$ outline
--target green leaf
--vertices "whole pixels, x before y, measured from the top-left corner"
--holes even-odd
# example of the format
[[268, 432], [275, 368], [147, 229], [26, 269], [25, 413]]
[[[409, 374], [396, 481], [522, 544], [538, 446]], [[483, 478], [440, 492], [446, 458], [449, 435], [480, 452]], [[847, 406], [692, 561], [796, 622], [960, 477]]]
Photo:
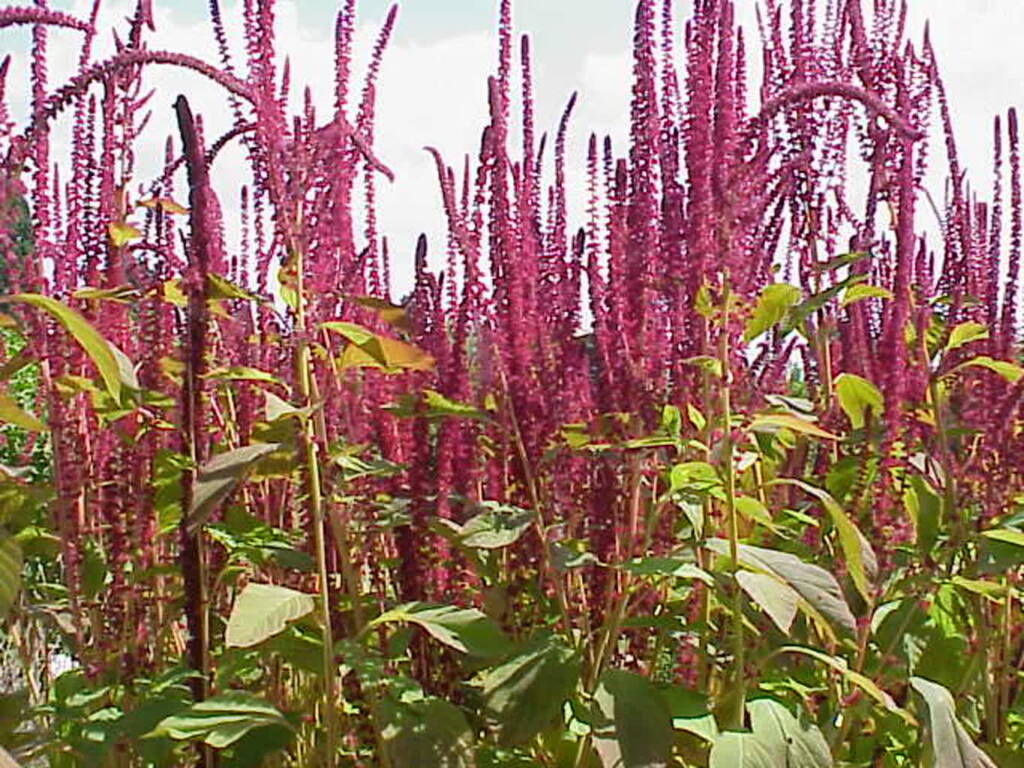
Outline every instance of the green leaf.
[[840, 674], [850, 683], [857, 686], [886, 710], [897, 714], [909, 724], [913, 725], [915, 721], [909, 713], [899, 707], [890, 695], [879, 687], [875, 682], [863, 674], [851, 669], [845, 659], [831, 655], [815, 649], [799, 646], [787, 646], [780, 649], [780, 652], [800, 654], [814, 659], [826, 665]]
[[893, 295], [891, 291], [881, 287], [861, 283], [853, 285], [846, 290], [840, 303], [842, 307], [846, 307], [855, 303], [871, 298], [877, 298], [892, 299]]
[[469, 655], [487, 658], [502, 656], [509, 651], [510, 642], [493, 619], [476, 609], [417, 602], [411, 602], [388, 611], [371, 621], [367, 629], [388, 623], [410, 623], [419, 626], [441, 643]]
[[532, 511], [500, 504], [491, 500], [472, 504], [482, 511], [461, 525], [447, 520], [440, 521], [446, 528], [440, 532], [454, 540], [457, 544], [468, 548], [490, 550], [504, 548], [518, 541], [522, 536], [534, 523], [536, 516]]
[[108, 225], [108, 235], [112, 244], [118, 248], [122, 247], [135, 240], [142, 238], [142, 232], [132, 225], [125, 222], [113, 222]]
[[739, 571], [736, 575], [737, 581], [753, 602], [763, 609], [782, 632], [788, 635], [796, 616], [801, 596], [790, 586], [772, 575], [748, 571]]
[[636, 557], [621, 567], [636, 576], [670, 576], [674, 578], [698, 580], [710, 586], [714, 586], [714, 579], [711, 574], [697, 566], [692, 562], [679, 558], [651, 556], [653, 557]]
[[236, 285], [227, 279], [214, 273], [209, 273], [207, 278], [208, 282], [208, 300], [230, 300], [235, 299], [259, 302], [264, 301], [261, 297]]
[[46, 431], [47, 427], [33, 415], [23, 410], [14, 399], [4, 393], [0, 392], [0, 422], [5, 422], [29, 431], [36, 432]]
[[292, 730], [291, 725], [276, 708], [262, 699], [243, 691], [231, 691], [195, 704], [187, 710], [163, 719], [154, 730], [147, 734], [149, 738], [165, 736], [175, 740], [199, 740], [214, 748], [222, 749], [236, 743], [252, 730], [266, 726], [280, 726]]
[[205, 378], [228, 381], [241, 381], [260, 382], [272, 384], [282, 384], [281, 380], [277, 377], [270, 373], [259, 369], [243, 366], [221, 367], [205, 373]]
[[867, 603], [872, 602], [871, 583], [877, 578], [878, 568], [876, 556], [868, 540], [828, 492], [798, 480], [790, 479], [780, 479], [771, 483], [796, 486], [818, 500], [829, 514], [836, 529], [852, 580]]
[[831, 768], [834, 764], [826, 741], [818, 728], [804, 717], [797, 718], [782, 704], [772, 699], [762, 698], [748, 702], [747, 709], [751, 723], [751, 732], [724, 732], [715, 740], [710, 757], [710, 768]]
[[281, 445], [276, 443], [269, 443], [245, 446], [216, 455], [199, 468], [196, 478], [194, 494], [189, 515], [189, 529], [194, 531], [204, 524], [216, 507], [228, 497], [241, 482], [258, 461], [276, 451]]
[[812, 264], [811, 269], [815, 274], [821, 274], [847, 266], [872, 257], [871, 252], [865, 251], [854, 251], [838, 255], [825, 262], [821, 263]]
[[532, 642], [518, 654], [496, 667], [485, 672], [480, 683], [486, 714], [495, 722], [499, 741], [503, 747], [527, 743], [560, 716], [564, 703], [576, 689], [580, 673], [580, 662], [575, 653], [553, 637], [546, 636]]
[[343, 336], [351, 343], [345, 350], [340, 361], [341, 367], [375, 367], [387, 370], [433, 370], [435, 363], [434, 358], [418, 347], [398, 340], [378, 335], [362, 326], [353, 323], [340, 321], [323, 322], [322, 328]]
[[969, 367], [981, 367], [996, 373], [1011, 383], [1015, 383], [1024, 377], [1024, 368], [1012, 362], [994, 359], [989, 356], [978, 356], [955, 367], [945, 375], [950, 376]]
[[595, 709], [594, 744], [604, 768], [653, 768], [667, 765], [673, 748], [673, 721], [667, 702], [656, 685], [646, 677], [630, 672], [612, 669], [603, 674], [594, 695]]
[[[856, 621], [834, 576], [823, 568], [804, 562], [797, 555], [740, 543], [738, 550], [740, 564], [749, 569], [776, 576], [795, 590], [802, 597], [800, 609], [821, 623], [824, 617], [845, 634], [854, 635], [856, 631]], [[729, 541], [722, 539], [710, 539], [704, 544], [708, 549], [726, 557], [729, 552]]]
[[812, 422], [790, 413], [769, 413], [756, 415], [749, 426], [751, 431], [774, 432], [783, 427], [791, 431], [829, 440], [839, 440], [839, 437], [823, 429]]
[[383, 724], [381, 735], [389, 764], [394, 768], [420, 768], [424, 766], [436, 766], [440, 768], [473, 768], [473, 734], [462, 711], [446, 701], [433, 697], [425, 697], [408, 701], [398, 701], [392, 696], [386, 696], [377, 708], [378, 720]]
[[4, 618], [14, 604], [21, 588], [23, 557], [20, 545], [16, 539], [0, 529], [0, 619]]
[[965, 322], [958, 325], [951, 331], [949, 339], [945, 347], [947, 351], [955, 350], [969, 343], [989, 338], [989, 331], [987, 327], [977, 322]]
[[849, 419], [854, 430], [864, 428], [866, 414], [869, 408], [877, 419], [884, 413], [884, 399], [882, 394], [873, 383], [855, 374], [844, 373], [836, 377], [834, 384], [836, 394], [841, 407]]
[[991, 529], [982, 532], [981, 535], [992, 540], [1021, 547], [1024, 547], [1024, 532], [1012, 529]]
[[463, 418], [482, 421], [487, 421], [491, 419], [486, 412], [466, 403], [453, 400], [432, 389], [427, 389], [420, 393], [408, 393], [401, 396], [396, 402], [384, 407], [392, 414], [400, 418], [425, 418], [431, 420], [446, 418]]
[[62, 325], [82, 347], [95, 364], [110, 394], [116, 401], [120, 402], [122, 386], [121, 370], [110, 343], [78, 312], [53, 298], [37, 294], [19, 294], [3, 298], [0, 303], [11, 302], [26, 304], [45, 311]]
[[997, 768], [996, 764], [980, 749], [974, 744], [969, 734], [957, 718], [955, 702], [951, 693], [942, 685], [920, 677], [912, 677], [910, 681], [912, 687], [920, 696], [923, 703], [922, 719], [926, 722], [923, 734], [924, 744], [924, 759], [921, 768]]
[[314, 599], [311, 595], [284, 587], [270, 584], [249, 583], [235, 601], [226, 627], [225, 644], [229, 647], [249, 647], [260, 643], [284, 630], [290, 623], [311, 613], [315, 607]]
[[414, 327], [404, 307], [395, 305], [380, 298], [369, 296], [347, 296], [346, 299], [358, 305], [375, 311], [380, 319], [398, 330], [408, 333], [413, 333]]
[[744, 340], [748, 342], [769, 330], [783, 319], [789, 310], [801, 300], [802, 294], [798, 287], [787, 284], [773, 284], [765, 287], [760, 296], [752, 316], [747, 324], [744, 335]]

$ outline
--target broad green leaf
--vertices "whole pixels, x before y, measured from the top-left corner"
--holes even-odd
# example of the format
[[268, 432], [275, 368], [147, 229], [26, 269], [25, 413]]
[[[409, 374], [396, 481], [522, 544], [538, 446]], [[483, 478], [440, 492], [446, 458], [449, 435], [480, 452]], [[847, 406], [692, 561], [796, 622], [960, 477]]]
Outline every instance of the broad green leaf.
[[130, 285], [125, 284], [114, 288], [106, 289], [92, 288], [88, 287], [77, 290], [72, 294], [74, 298], [78, 299], [101, 300], [107, 300], [122, 303], [128, 303], [139, 296], [139, 290]]
[[721, 733], [715, 741], [710, 756], [710, 768], [831, 768], [834, 764], [827, 744], [819, 729], [804, 717], [798, 718], [780, 703], [772, 699], [755, 699], [746, 704], [751, 723], [751, 732], [728, 731]]
[[710, 586], [714, 586], [714, 579], [711, 574], [697, 566], [692, 562], [679, 558], [651, 556], [653, 557], [636, 557], [620, 567], [636, 576], [661, 576], [685, 579], [698, 580]]
[[109, 342], [78, 312], [53, 298], [37, 294], [18, 294], [13, 296], [3, 298], [0, 303], [11, 302], [26, 304], [47, 312], [65, 328], [82, 347], [95, 364], [109, 392], [120, 403], [122, 384], [121, 371], [116, 357]]
[[256, 645], [284, 630], [288, 624], [311, 613], [315, 607], [315, 601], [311, 595], [284, 587], [270, 584], [249, 583], [237, 598], [231, 612], [226, 628], [225, 643], [228, 647], [247, 647]]
[[647, 678], [634, 673], [612, 669], [603, 674], [594, 695], [595, 710], [593, 723], [594, 743], [603, 768], [654, 768], [667, 765], [672, 752], [673, 740], [672, 716], [667, 703], [657, 686]]
[[236, 285], [227, 279], [217, 274], [210, 273], [208, 276], [208, 293], [207, 298], [210, 300], [231, 300], [235, 299], [258, 302], [264, 301], [261, 297], [241, 287]]
[[467, 548], [490, 550], [506, 547], [516, 542], [534, 523], [536, 516], [532, 511], [501, 504], [490, 500], [472, 505], [482, 511], [461, 525], [446, 520], [438, 522], [446, 524], [447, 530], [441, 533], [452, 538], [456, 543]]
[[769, 574], [747, 571], [739, 571], [736, 575], [737, 581], [753, 602], [761, 608], [784, 634], [788, 635], [796, 616], [801, 596], [791, 587], [779, 579]]
[[[823, 568], [805, 562], [793, 554], [744, 544], [740, 544], [738, 549], [740, 564], [746, 568], [776, 576], [794, 589], [802, 597], [800, 609], [819, 622], [827, 618], [831, 625], [848, 635], [854, 635], [856, 631], [856, 621], [834, 576]], [[729, 552], [729, 541], [722, 539], [710, 539], [704, 544], [709, 550], [726, 557]]]
[[189, 209], [181, 205], [169, 197], [153, 197], [145, 200], [140, 200], [136, 205], [151, 209], [157, 209], [169, 214], [182, 215], [189, 213]]
[[48, 428], [39, 419], [22, 409], [15, 400], [4, 393], [0, 391], [0, 423], [7, 423], [32, 432], [44, 432]]
[[417, 347], [398, 340], [378, 335], [362, 326], [353, 323], [340, 321], [332, 321], [322, 324], [323, 328], [342, 336], [350, 342], [343, 353], [340, 363], [342, 367], [378, 367], [387, 370], [433, 370], [435, 363], [434, 358]]
[[750, 431], [765, 431], [774, 432], [782, 427], [791, 431], [829, 440], [839, 440], [839, 437], [823, 429], [812, 422], [789, 413], [768, 413], [755, 416], [750, 425]]
[[841, 546], [852, 578], [857, 589], [868, 603], [872, 602], [871, 583], [877, 578], [878, 568], [877, 560], [871, 545], [861, 531], [846, 514], [832, 496], [825, 491], [798, 480], [790, 479], [773, 480], [773, 484], [794, 485], [819, 501], [829, 514], [836, 528]]
[[675, 730], [693, 734], [708, 742], [713, 742], [717, 737], [719, 732], [716, 719], [712, 713], [708, 695], [676, 685], [662, 687], [662, 693], [668, 704]]
[[135, 240], [142, 238], [142, 232], [134, 226], [125, 222], [113, 222], [108, 225], [108, 233], [111, 243], [116, 247], [120, 248]]
[[0, 619], [4, 618], [14, 604], [21, 589], [23, 558], [21, 547], [16, 539], [0, 529]]
[[500, 745], [507, 746], [525, 744], [560, 717], [564, 703], [576, 689], [580, 673], [580, 662], [575, 653], [553, 637], [543, 637], [531, 643], [519, 653], [498, 666], [485, 672], [480, 682], [486, 715], [495, 722]]
[[980, 579], [970, 579], [960, 576], [954, 576], [949, 582], [959, 588], [972, 593], [980, 595], [993, 602], [1002, 602], [1008, 593], [1008, 589], [1007, 585]]
[[929, 554], [936, 544], [941, 523], [942, 511], [942, 502], [939, 496], [924, 477], [915, 474], [910, 477], [910, 481], [905, 488], [903, 499], [905, 507], [912, 520], [916, 533], [916, 542], [921, 552]]
[[735, 505], [737, 510], [743, 517], [764, 526], [770, 530], [777, 531], [778, 527], [774, 524], [770, 512], [758, 498], [751, 496], [739, 496], [735, 498]]
[[364, 307], [375, 311], [380, 319], [398, 330], [408, 333], [412, 333], [414, 329], [413, 325], [404, 307], [395, 305], [385, 300], [370, 296], [346, 296], [347, 300]]
[[491, 419], [489, 415], [484, 411], [469, 404], [453, 400], [432, 389], [427, 389], [420, 393], [408, 393], [400, 397], [398, 401], [385, 407], [391, 414], [401, 418], [424, 418], [432, 420], [449, 417], [454, 418], [464, 418], [483, 421]]
[[873, 383], [855, 374], [847, 373], [841, 373], [835, 380], [834, 385], [836, 395], [840, 405], [850, 420], [853, 429], [860, 429], [864, 427], [866, 414], [869, 408], [877, 419], [884, 413], [884, 399], [882, 394]]
[[1024, 547], [1024, 532], [1012, 529], [992, 529], [981, 532], [981, 535], [992, 540], [1014, 545], [1020, 547]]
[[811, 269], [815, 274], [821, 274], [847, 266], [872, 257], [871, 251], [854, 251], [838, 255], [825, 262], [821, 263], [812, 264]]
[[744, 335], [744, 340], [748, 342], [770, 329], [785, 318], [788, 311], [800, 301], [802, 294], [798, 287], [784, 283], [769, 285], [765, 287], [760, 296], [752, 316], [747, 324]]
[[225, 748], [237, 742], [254, 729], [266, 726], [279, 726], [292, 730], [292, 726], [273, 705], [247, 692], [231, 691], [195, 704], [188, 709], [163, 719], [147, 737], [165, 736], [175, 740], [197, 740], [217, 749]]
[[277, 443], [268, 443], [245, 446], [216, 455], [200, 467], [196, 475], [194, 493], [191, 508], [189, 512], [189, 529], [194, 531], [204, 524], [216, 507], [227, 498], [244, 479], [259, 460], [271, 454], [281, 446]]
[[419, 626], [438, 641], [461, 652], [480, 657], [491, 658], [504, 655], [510, 649], [510, 642], [493, 619], [476, 609], [417, 602], [412, 602], [395, 608], [380, 615], [368, 625], [367, 629], [389, 623], [409, 623]]
[[462, 711], [445, 700], [433, 697], [423, 697], [410, 700], [397, 700], [391, 695], [385, 697], [377, 707], [377, 719], [382, 725], [381, 736], [388, 758], [388, 764], [394, 768], [420, 768], [425, 765], [440, 768], [473, 768], [475, 764], [473, 756], [473, 733]]
[[1024, 377], [1024, 367], [1008, 361], [994, 359], [989, 356], [978, 356], [957, 366], [945, 375], [952, 375], [969, 367], [981, 367], [996, 373], [1011, 383], [1015, 383]]
[[205, 374], [205, 378], [228, 381], [241, 381], [260, 382], [274, 384], [282, 384], [283, 382], [276, 376], [268, 372], [255, 368], [243, 366], [233, 366], [231, 367], [223, 367], [212, 370]]
[[957, 349], [969, 343], [989, 338], [989, 331], [987, 327], [977, 322], [965, 322], [958, 325], [951, 331], [949, 339], [946, 345], [946, 350], [949, 351]]
[[861, 283], [852, 286], [846, 290], [840, 303], [842, 307], [846, 307], [858, 302], [871, 298], [877, 298], [892, 299], [893, 295], [891, 291], [881, 287]]
[[907, 712], [899, 707], [890, 695], [879, 687], [876, 683], [865, 675], [850, 669], [846, 660], [815, 649], [799, 646], [787, 646], [780, 649], [780, 652], [800, 654], [814, 659], [826, 665], [840, 674], [851, 684], [855, 685], [885, 709], [898, 715], [910, 725], [916, 724], [913, 717]]
[[980, 749], [974, 744], [970, 736], [957, 717], [955, 704], [952, 694], [942, 685], [920, 677], [912, 677], [910, 681], [912, 687], [920, 696], [924, 704], [922, 716], [925, 726], [923, 730], [924, 754], [923, 768], [997, 768], [996, 764]]

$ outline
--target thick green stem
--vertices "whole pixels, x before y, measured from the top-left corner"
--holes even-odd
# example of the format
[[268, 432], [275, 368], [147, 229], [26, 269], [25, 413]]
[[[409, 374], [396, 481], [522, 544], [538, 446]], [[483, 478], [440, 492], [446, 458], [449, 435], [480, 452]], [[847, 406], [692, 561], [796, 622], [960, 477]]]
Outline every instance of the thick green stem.
[[733, 454], [730, 350], [729, 307], [731, 299], [729, 285], [727, 280], [723, 295], [722, 323], [719, 338], [719, 358], [722, 379], [720, 401], [723, 434], [722, 439], [722, 466], [725, 488], [726, 521], [728, 528], [730, 568], [734, 578], [732, 601], [732, 628], [734, 655], [733, 687], [728, 696], [729, 707], [724, 714], [725, 728], [738, 729], [743, 727], [745, 706], [745, 646], [742, 591], [736, 578], [740, 569], [739, 558], [739, 525], [736, 504], [736, 480]]
[[[325, 520], [320, 471], [319, 452], [320, 444], [315, 433], [311, 415], [303, 421], [308, 501], [313, 522], [314, 544], [317, 567], [323, 644], [322, 660], [323, 666], [323, 716], [326, 734], [326, 752], [324, 764], [329, 768], [335, 768], [338, 739], [337, 720], [336, 671], [334, 661], [334, 642], [330, 606], [330, 587], [327, 561]], [[297, 265], [297, 290], [296, 323], [299, 339], [296, 351], [296, 372], [301, 396], [307, 409], [312, 410], [316, 405], [313, 400], [313, 383], [314, 377], [308, 342], [305, 337], [306, 328], [302, 282], [302, 253], [297, 251], [294, 255]]]

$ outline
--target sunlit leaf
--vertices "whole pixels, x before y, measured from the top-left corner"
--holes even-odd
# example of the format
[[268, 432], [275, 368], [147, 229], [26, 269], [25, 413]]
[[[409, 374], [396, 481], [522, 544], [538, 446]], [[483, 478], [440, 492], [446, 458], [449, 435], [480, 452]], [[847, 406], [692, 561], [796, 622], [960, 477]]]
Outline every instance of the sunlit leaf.
[[672, 752], [673, 740], [672, 716], [667, 703], [657, 686], [649, 679], [638, 674], [622, 670], [610, 669], [602, 675], [594, 695], [594, 744], [603, 768], [656, 768], [667, 765]]
[[951, 375], [970, 367], [981, 367], [996, 373], [1011, 383], [1015, 383], [1024, 377], [1024, 367], [1008, 361], [994, 359], [988, 356], [978, 356], [955, 367], [947, 375]]
[[108, 390], [116, 401], [120, 401], [122, 386], [121, 369], [110, 344], [80, 313], [57, 300], [50, 297], [37, 294], [18, 294], [13, 296], [3, 298], [0, 302], [9, 302], [22, 303], [44, 310], [62, 325], [82, 347], [95, 364]]
[[951, 331], [949, 339], [946, 345], [946, 350], [949, 351], [957, 349], [975, 341], [983, 340], [989, 338], [989, 331], [987, 327], [979, 323], [970, 321], [959, 324]]
[[775, 431], [781, 428], [819, 438], [831, 440], [839, 440], [839, 437], [823, 429], [812, 422], [789, 413], [768, 413], [755, 416], [750, 425], [751, 431]]
[[866, 414], [869, 409], [877, 419], [884, 411], [884, 399], [882, 394], [873, 383], [855, 374], [849, 373], [842, 373], [835, 380], [834, 385], [837, 398], [843, 410], [849, 418], [854, 429], [860, 429], [864, 427]]
[[500, 665], [485, 672], [479, 682], [486, 715], [496, 723], [499, 744], [507, 746], [527, 743], [559, 717], [565, 701], [575, 690], [580, 676], [580, 662], [575, 653], [553, 637], [542, 637], [530, 643], [521, 651]]
[[792, 587], [775, 577], [767, 574], [748, 571], [739, 571], [736, 575], [737, 581], [753, 602], [761, 608], [784, 634], [788, 635], [798, 610], [800, 595]]
[[342, 321], [331, 321], [323, 324], [324, 329], [337, 333], [347, 339], [352, 344], [345, 352], [341, 360], [342, 367], [378, 367], [388, 370], [432, 370], [435, 364], [434, 358], [419, 348], [396, 339], [380, 336], [365, 328], [356, 324]]
[[22, 550], [16, 538], [0, 529], [0, 620], [5, 617], [16, 600], [21, 588], [23, 557]]
[[158, 209], [169, 214], [182, 215], [189, 213], [189, 209], [181, 205], [169, 197], [152, 197], [138, 202], [139, 206], [151, 209]]
[[847, 307], [855, 303], [872, 298], [876, 298], [893, 299], [892, 292], [882, 287], [860, 283], [860, 284], [853, 285], [846, 290], [840, 303], [842, 307]]
[[142, 232], [132, 225], [125, 222], [113, 222], [108, 225], [108, 235], [113, 245], [120, 248], [135, 240], [142, 238]]
[[404, 307], [398, 306], [380, 298], [369, 296], [347, 296], [348, 300], [360, 306], [374, 310], [383, 321], [395, 328], [407, 333], [412, 333], [414, 329], [413, 325]]
[[216, 455], [199, 468], [196, 478], [194, 493], [189, 519], [189, 528], [194, 531], [203, 524], [220, 503], [224, 501], [254, 467], [257, 462], [277, 450], [281, 446], [276, 443], [269, 443], [245, 446]]
[[773, 483], [796, 486], [819, 501], [830, 516], [836, 528], [840, 543], [853, 581], [866, 602], [870, 603], [872, 599], [871, 583], [876, 579], [878, 571], [877, 559], [870, 543], [860, 530], [846, 514], [841, 507], [828, 492], [799, 480], [789, 479], [780, 479]]
[[792, 285], [781, 283], [766, 286], [759, 297], [752, 316], [747, 324], [744, 335], [744, 341], [750, 341], [769, 330], [784, 319], [789, 310], [799, 302], [802, 296], [800, 289]]
[[197, 740], [215, 748], [221, 749], [231, 746], [255, 729], [267, 726], [278, 726], [293, 730], [291, 725], [274, 706], [262, 699], [244, 691], [231, 691], [192, 705], [189, 709], [175, 714], [162, 720], [147, 737], [165, 736], [175, 740]]
[[781, 703], [773, 699], [761, 698], [748, 702], [747, 709], [751, 725], [751, 732], [725, 731], [716, 738], [710, 756], [710, 768], [831, 768], [834, 764], [828, 745], [818, 727], [804, 717], [797, 718]]
[[912, 687], [920, 696], [924, 705], [923, 719], [926, 725], [923, 736], [925, 756], [921, 768], [997, 768], [996, 764], [980, 749], [976, 746], [957, 716], [955, 701], [949, 690], [939, 684], [920, 677], [912, 677], [910, 681]]
[[[738, 550], [740, 564], [747, 568], [776, 576], [795, 590], [802, 598], [800, 608], [816, 620], [828, 620], [833, 627], [848, 635], [854, 635], [856, 631], [856, 621], [834, 576], [823, 568], [806, 562], [792, 554], [740, 543]], [[704, 544], [708, 549], [724, 557], [729, 555], [729, 541], [722, 539], [710, 539]]]
[[370, 628], [389, 623], [409, 623], [420, 627], [441, 643], [461, 652], [485, 658], [503, 655], [510, 647], [509, 640], [493, 620], [477, 609], [417, 602], [411, 602], [385, 612], [369, 623]]
[[236, 599], [226, 626], [225, 643], [228, 647], [247, 647], [256, 645], [284, 630], [288, 624], [311, 613], [315, 607], [314, 599], [311, 595], [284, 587], [270, 584], [249, 583]]
[[14, 399], [0, 391], [0, 423], [7, 423], [32, 432], [44, 432], [48, 428], [39, 419], [22, 409]]

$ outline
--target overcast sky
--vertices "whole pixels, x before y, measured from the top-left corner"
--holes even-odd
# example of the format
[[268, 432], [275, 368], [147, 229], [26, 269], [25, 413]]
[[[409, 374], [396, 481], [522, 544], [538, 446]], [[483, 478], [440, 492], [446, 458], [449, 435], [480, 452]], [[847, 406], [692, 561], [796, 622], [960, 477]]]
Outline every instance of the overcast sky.
[[[453, 164], [467, 151], [475, 151], [486, 116], [486, 76], [494, 70], [496, 0], [406, 0], [401, 6], [397, 29], [383, 66], [378, 93], [378, 153], [399, 175], [394, 185], [381, 184], [381, 230], [391, 238], [398, 293], [408, 286], [412, 244], [421, 230], [438, 239], [442, 217], [432, 162], [421, 147], [435, 144]], [[514, 0], [516, 30], [530, 33], [534, 45], [538, 127], [551, 131], [572, 91], [581, 92], [570, 135], [570, 153], [580, 159], [590, 132], [624, 137], [629, 99], [632, 0]], [[990, 183], [991, 117], [1010, 106], [1024, 104], [1024, 56], [1020, 56], [1024, 8], [1022, 0], [910, 0], [912, 37], [919, 39], [928, 20], [950, 93], [965, 163], [975, 184], [985, 188]], [[320, 105], [330, 103], [333, 19], [337, 3], [326, 0], [279, 1], [279, 49], [292, 54], [294, 83], [311, 85]], [[173, 125], [171, 102], [184, 89], [205, 117], [211, 137], [230, 124], [221, 94], [198, 78], [165, 69], [151, 76], [156, 87], [154, 127], [149, 130], [144, 161], [159, 158], [164, 137]], [[215, 58], [212, 36], [206, 21], [206, 0], [154, 0], [158, 28], [149, 45]], [[10, 95], [15, 114], [24, 117], [28, 44], [27, 32], [0, 31], [0, 51], [15, 54]], [[73, 70], [78, 32], [52, 32], [51, 86], [61, 83]], [[360, 0], [358, 75], [367, 49], [391, 2]], [[214, 174], [228, 209], [242, 180], [237, 158], [227, 157]], [[134, 6], [133, 0], [106, 0], [100, 26], [107, 30]], [[50, 5], [85, 17], [90, 0], [53, 0]], [[240, 0], [223, 0], [224, 14], [238, 36]], [[572, 188], [582, 191], [581, 162], [570, 165]], [[754, 0], [737, 0], [741, 18], [752, 20]], [[679, 0], [679, 14], [689, 13], [691, 0]], [[109, 34], [103, 35], [100, 51], [110, 50]], [[28, 0], [0, 0], [0, 5], [28, 4]], [[583, 202], [577, 194], [572, 207], [579, 212]]]

